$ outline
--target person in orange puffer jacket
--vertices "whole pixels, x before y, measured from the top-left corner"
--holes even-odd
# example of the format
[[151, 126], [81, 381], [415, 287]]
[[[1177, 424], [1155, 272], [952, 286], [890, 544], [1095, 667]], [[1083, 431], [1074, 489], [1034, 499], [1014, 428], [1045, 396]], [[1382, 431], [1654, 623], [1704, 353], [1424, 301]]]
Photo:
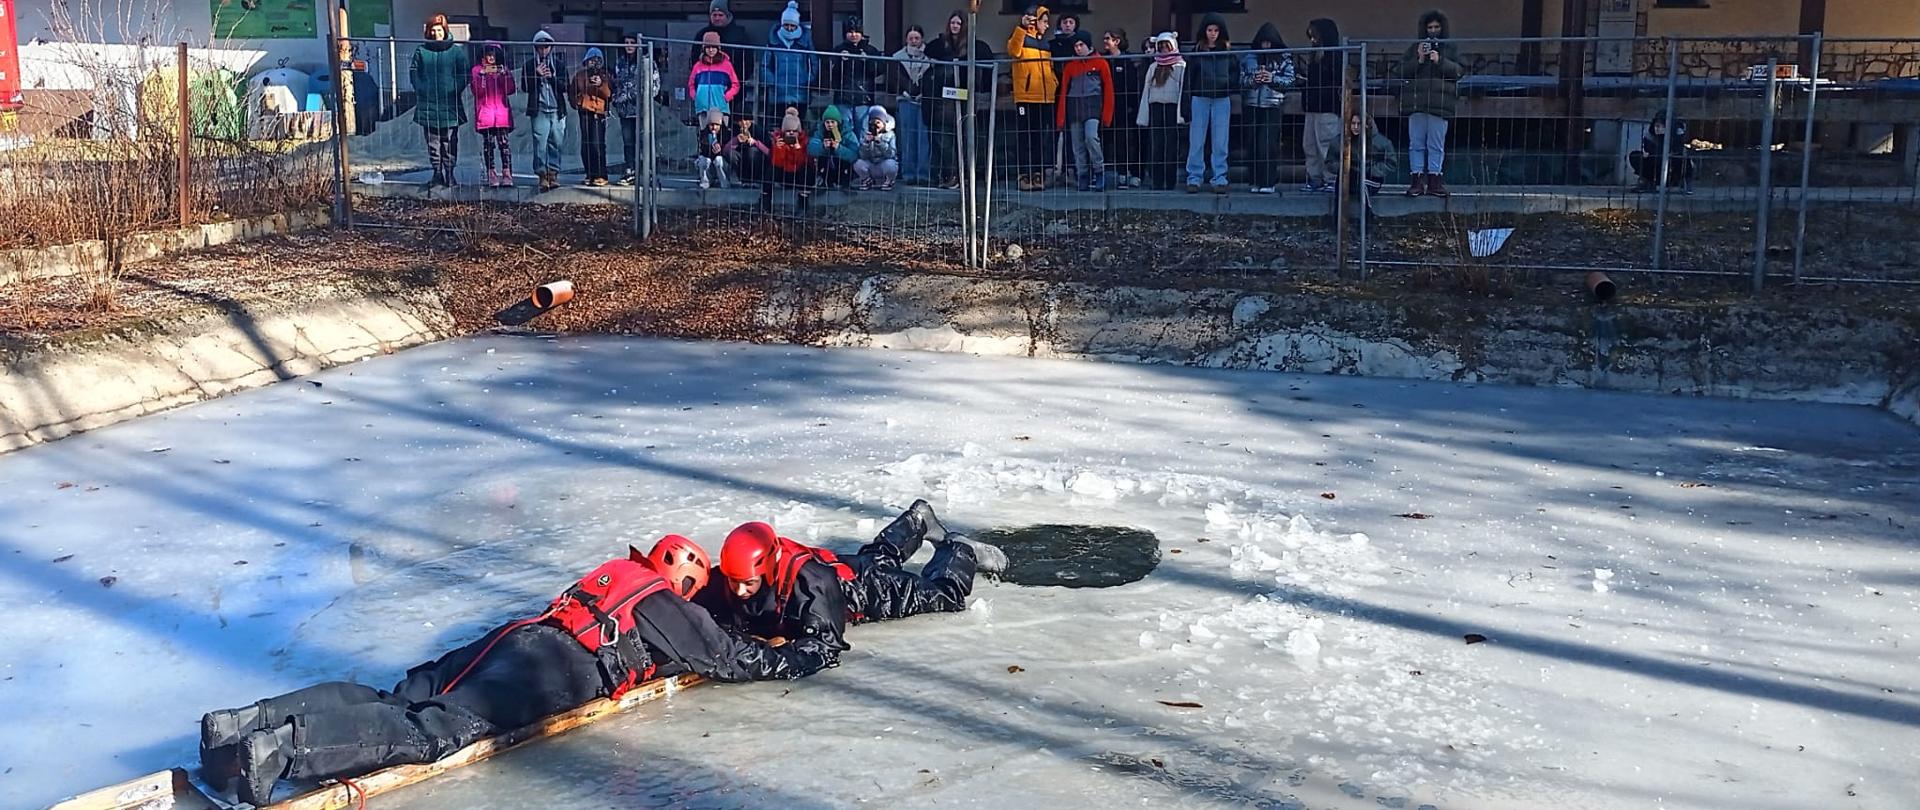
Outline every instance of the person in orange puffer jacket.
[[1011, 69], [1015, 112], [1014, 122], [1015, 146], [1013, 160], [1020, 190], [1035, 191], [1044, 189], [1046, 168], [1051, 165], [1053, 139], [1051, 135], [1056, 120], [1055, 105], [1059, 81], [1050, 60], [1051, 54], [1047, 38], [1049, 11], [1045, 6], [1035, 5], [1027, 8], [1020, 21], [1009, 37], [1007, 53], [1014, 62]]

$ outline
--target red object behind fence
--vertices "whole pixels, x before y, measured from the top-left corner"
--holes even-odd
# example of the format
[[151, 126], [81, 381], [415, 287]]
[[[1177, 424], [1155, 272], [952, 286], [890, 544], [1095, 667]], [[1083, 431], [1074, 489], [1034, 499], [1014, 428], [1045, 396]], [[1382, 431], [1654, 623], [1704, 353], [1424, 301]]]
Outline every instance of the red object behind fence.
[[20, 69], [19, 65], [15, 0], [0, 0], [0, 111], [16, 111], [22, 106]]

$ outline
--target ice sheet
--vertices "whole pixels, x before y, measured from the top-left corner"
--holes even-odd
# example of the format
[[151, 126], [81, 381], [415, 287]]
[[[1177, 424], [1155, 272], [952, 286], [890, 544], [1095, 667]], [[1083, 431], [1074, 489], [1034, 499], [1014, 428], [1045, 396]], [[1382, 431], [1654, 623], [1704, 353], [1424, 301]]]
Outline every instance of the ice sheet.
[[1320, 807], [1910, 807], [1920, 760], [1915, 631], [1920, 592], [1920, 433], [1871, 409], [926, 354], [604, 338], [492, 338], [426, 347], [0, 457], [0, 718], [0, 806], [41, 806], [61, 796], [193, 759], [197, 714], [331, 677], [389, 683], [406, 667], [540, 604], [583, 567], [674, 530], [714, 544], [732, 523], [758, 516], [810, 541], [847, 547], [922, 494], [958, 529], [1050, 522], [1136, 525], [1162, 537], [1164, 561], [1147, 579], [1120, 588], [1073, 590], [983, 584], [969, 613], [859, 628], [842, 667], [806, 681], [703, 689], [383, 801], [386, 807], [565, 806], [1130, 805]]

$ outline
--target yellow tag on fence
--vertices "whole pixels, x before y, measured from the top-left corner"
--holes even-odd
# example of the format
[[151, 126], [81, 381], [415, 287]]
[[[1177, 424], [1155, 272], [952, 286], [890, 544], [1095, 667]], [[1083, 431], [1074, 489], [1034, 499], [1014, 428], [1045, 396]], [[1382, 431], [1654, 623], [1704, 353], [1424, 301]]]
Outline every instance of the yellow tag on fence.
[[15, 131], [18, 127], [18, 116], [17, 112], [11, 111], [0, 112], [0, 132], [10, 132]]
[[961, 101], [969, 100], [969, 92], [966, 88], [948, 87], [942, 87], [942, 99]]

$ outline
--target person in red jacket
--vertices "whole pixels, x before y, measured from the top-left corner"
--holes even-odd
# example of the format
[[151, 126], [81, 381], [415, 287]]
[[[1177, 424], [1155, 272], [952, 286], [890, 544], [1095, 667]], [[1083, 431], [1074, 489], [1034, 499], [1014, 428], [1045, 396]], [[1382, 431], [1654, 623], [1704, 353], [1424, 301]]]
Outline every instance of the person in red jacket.
[[[1007, 567], [1006, 555], [997, 548], [947, 530], [926, 501], [918, 500], [856, 553], [843, 558], [828, 550], [806, 546], [779, 535], [765, 522], [748, 522], [731, 531], [722, 547], [718, 571], [695, 601], [710, 610], [721, 623], [755, 636], [786, 638], [788, 647], [834, 659], [851, 646], [843, 639], [847, 624], [901, 618], [931, 612], [965, 611], [976, 570], [999, 574]], [[934, 545], [934, 555], [918, 574], [905, 570], [904, 563], [927, 541]]]
[[357, 777], [388, 766], [436, 761], [476, 741], [602, 697], [617, 698], [640, 681], [690, 672], [722, 682], [805, 677], [832, 664], [831, 658], [802, 647], [785, 647], [721, 629], [708, 613], [685, 600], [706, 585], [711, 557], [685, 536], [667, 535], [645, 557], [632, 549], [627, 557], [607, 561], [582, 578], [539, 615], [500, 626], [474, 642], [414, 668], [389, 692], [350, 682], [324, 683], [236, 708], [208, 712], [201, 720], [201, 758], [210, 785], [237, 778], [240, 801], [266, 807], [278, 779], [321, 780]]
[[1106, 59], [1093, 51], [1090, 43], [1082, 37], [1073, 41], [1075, 60], [1066, 63], [1059, 85], [1059, 99], [1056, 105], [1056, 125], [1069, 133], [1081, 191], [1105, 191], [1105, 168], [1100, 129], [1112, 125], [1114, 102], [1114, 84], [1112, 71]]
[[798, 108], [790, 106], [785, 109], [779, 129], [774, 133], [770, 149], [770, 170], [762, 181], [759, 210], [764, 213], [771, 213], [775, 187], [796, 189], [797, 193], [796, 214], [804, 215], [807, 211], [810, 193], [816, 182], [815, 166], [809, 152], [809, 138], [803, 126]]

